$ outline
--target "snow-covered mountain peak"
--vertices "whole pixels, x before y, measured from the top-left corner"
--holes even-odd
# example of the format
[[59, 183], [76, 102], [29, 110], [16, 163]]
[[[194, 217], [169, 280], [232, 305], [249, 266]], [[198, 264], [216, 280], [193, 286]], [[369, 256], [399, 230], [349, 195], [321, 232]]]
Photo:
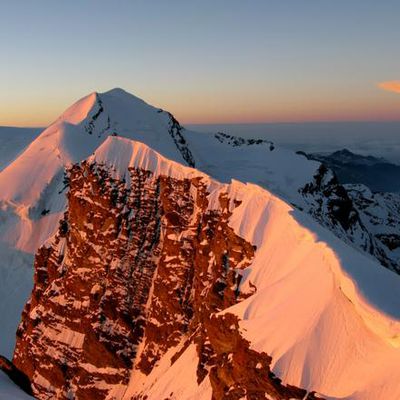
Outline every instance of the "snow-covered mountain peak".
[[142, 112], [144, 108], [154, 112], [158, 112], [158, 109], [148, 104], [143, 100], [131, 94], [120, 88], [115, 88], [102, 93], [95, 91], [83, 97], [65, 110], [58, 118], [55, 122], [63, 122], [73, 124], [78, 124], [97, 112], [99, 103], [105, 103], [109, 106], [107, 112], [111, 113], [121, 109], [121, 107], [125, 109], [130, 108], [131, 114], [136, 108], [136, 112]]
[[0, 174], [0, 187], [2, 194], [2, 199], [27, 206], [31, 206], [37, 202], [48, 185], [52, 182], [53, 178], [61, 173], [65, 166], [78, 162], [86, 158], [110, 135], [118, 135], [130, 138], [145, 143], [166, 156], [177, 161], [190, 164], [191, 155], [189, 150], [185, 147], [185, 140], [182, 133], [182, 128], [172, 115], [149, 105], [142, 100], [120, 89], [114, 89], [104, 93], [92, 93], [78, 101], [70, 107], [52, 124], [13, 162]]
[[121, 101], [141, 103], [153, 108], [155, 108], [144, 101], [144, 100], [132, 94], [121, 88], [117, 87], [102, 93], [94, 92], [106, 98], [109, 97], [119, 98]]
[[73, 124], [77, 124], [83, 121], [88, 115], [95, 105], [97, 100], [98, 94], [94, 92], [87, 95], [79, 100], [71, 106], [66, 109], [57, 119], [54, 123], [60, 123], [65, 122]]

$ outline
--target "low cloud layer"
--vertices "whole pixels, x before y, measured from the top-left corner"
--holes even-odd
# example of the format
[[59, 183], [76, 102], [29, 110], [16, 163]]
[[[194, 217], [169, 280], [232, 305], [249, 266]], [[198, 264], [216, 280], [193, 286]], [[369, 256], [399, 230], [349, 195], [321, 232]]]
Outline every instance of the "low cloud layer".
[[378, 87], [384, 90], [397, 93], [400, 93], [400, 81], [386, 81], [384, 82], [378, 83]]

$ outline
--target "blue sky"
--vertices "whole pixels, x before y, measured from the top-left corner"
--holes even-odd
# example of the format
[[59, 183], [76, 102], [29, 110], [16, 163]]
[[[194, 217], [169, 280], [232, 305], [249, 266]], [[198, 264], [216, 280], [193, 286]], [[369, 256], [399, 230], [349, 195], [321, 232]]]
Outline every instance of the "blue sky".
[[400, 2], [359, 0], [225, 1], [105, 1], [101, 0], [65, 1], [4, 1], [0, 0], [0, 43], [2, 51], [0, 66], [0, 125], [46, 125], [75, 100], [92, 91], [105, 91], [113, 87], [122, 87], [151, 103], [169, 110], [186, 123], [307, 121], [313, 120], [400, 120], [400, 94], [377, 88], [379, 82], [400, 80]]

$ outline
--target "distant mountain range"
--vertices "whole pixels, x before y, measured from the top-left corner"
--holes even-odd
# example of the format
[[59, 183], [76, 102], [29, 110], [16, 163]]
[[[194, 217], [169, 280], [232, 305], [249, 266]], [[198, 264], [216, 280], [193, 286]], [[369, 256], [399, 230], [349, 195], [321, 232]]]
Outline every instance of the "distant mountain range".
[[308, 153], [306, 154], [309, 159], [316, 160], [321, 162], [334, 171], [338, 178], [339, 182], [344, 184], [351, 183], [359, 183], [364, 184], [370, 188], [373, 192], [400, 192], [400, 165], [393, 164], [382, 158], [378, 158], [371, 156], [365, 156], [354, 153], [346, 149], [330, 153]]

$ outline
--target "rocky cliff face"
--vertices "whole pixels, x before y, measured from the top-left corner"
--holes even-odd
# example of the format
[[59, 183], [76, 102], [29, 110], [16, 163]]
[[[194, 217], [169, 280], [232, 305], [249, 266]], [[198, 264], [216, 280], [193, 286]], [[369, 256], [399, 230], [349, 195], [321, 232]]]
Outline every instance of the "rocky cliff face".
[[385, 192], [400, 193], [400, 166], [392, 163], [384, 159], [371, 156], [365, 156], [354, 153], [346, 149], [342, 149], [331, 153], [313, 153], [305, 155], [310, 159], [318, 160], [329, 168], [333, 170], [342, 184], [362, 184], [367, 186], [374, 192]]
[[[209, 377], [214, 399], [239, 399], [246, 395], [248, 399], [270, 398], [277, 399], [303, 399], [307, 394], [303, 389], [283, 386], [270, 370], [270, 356], [250, 350], [248, 342], [240, 336], [236, 317], [229, 314], [219, 316], [215, 314], [249, 295], [240, 292], [241, 271], [252, 261], [254, 247], [236, 234], [227, 224], [232, 211], [240, 203], [220, 192], [217, 209], [210, 209], [206, 183], [201, 178], [179, 179], [155, 175], [143, 169], [131, 168], [126, 179], [112, 178], [112, 171], [97, 163], [86, 161], [71, 168], [68, 175], [68, 210], [60, 223], [57, 235], [37, 252], [35, 263], [35, 284], [30, 300], [26, 305], [18, 331], [14, 364], [30, 378], [35, 396], [40, 399], [119, 399], [123, 396], [133, 368], [147, 376], [167, 351], [181, 343], [183, 348], [170, 359], [174, 363], [189, 344], [195, 343], [198, 355], [198, 383]], [[139, 389], [131, 398], [147, 398]], [[175, 398], [172, 392], [168, 398]]]
[[335, 174], [322, 163], [312, 181], [304, 186], [300, 191], [306, 203], [305, 211], [340, 238], [352, 244], [375, 257], [381, 264], [397, 273], [400, 273], [399, 257], [400, 253], [400, 236], [398, 232], [400, 224], [400, 196], [395, 193], [373, 193], [367, 186], [360, 184], [340, 184]]
[[306, 203], [306, 211], [315, 219], [342, 239], [352, 242], [366, 252], [373, 253], [373, 244], [369, 233], [361, 221], [360, 216], [351, 199], [343, 185], [339, 184], [334, 173], [322, 164], [321, 164], [312, 181], [305, 185], [300, 191]]
[[367, 186], [360, 184], [346, 184], [344, 186], [356, 209], [364, 226], [366, 227], [372, 239], [373, 247], [371, 252], [383, 265], [400, 274], [400, 234], [399, 230], [400, 222], [400, 195], [396, 193], [388, 193], [372, 192]]

